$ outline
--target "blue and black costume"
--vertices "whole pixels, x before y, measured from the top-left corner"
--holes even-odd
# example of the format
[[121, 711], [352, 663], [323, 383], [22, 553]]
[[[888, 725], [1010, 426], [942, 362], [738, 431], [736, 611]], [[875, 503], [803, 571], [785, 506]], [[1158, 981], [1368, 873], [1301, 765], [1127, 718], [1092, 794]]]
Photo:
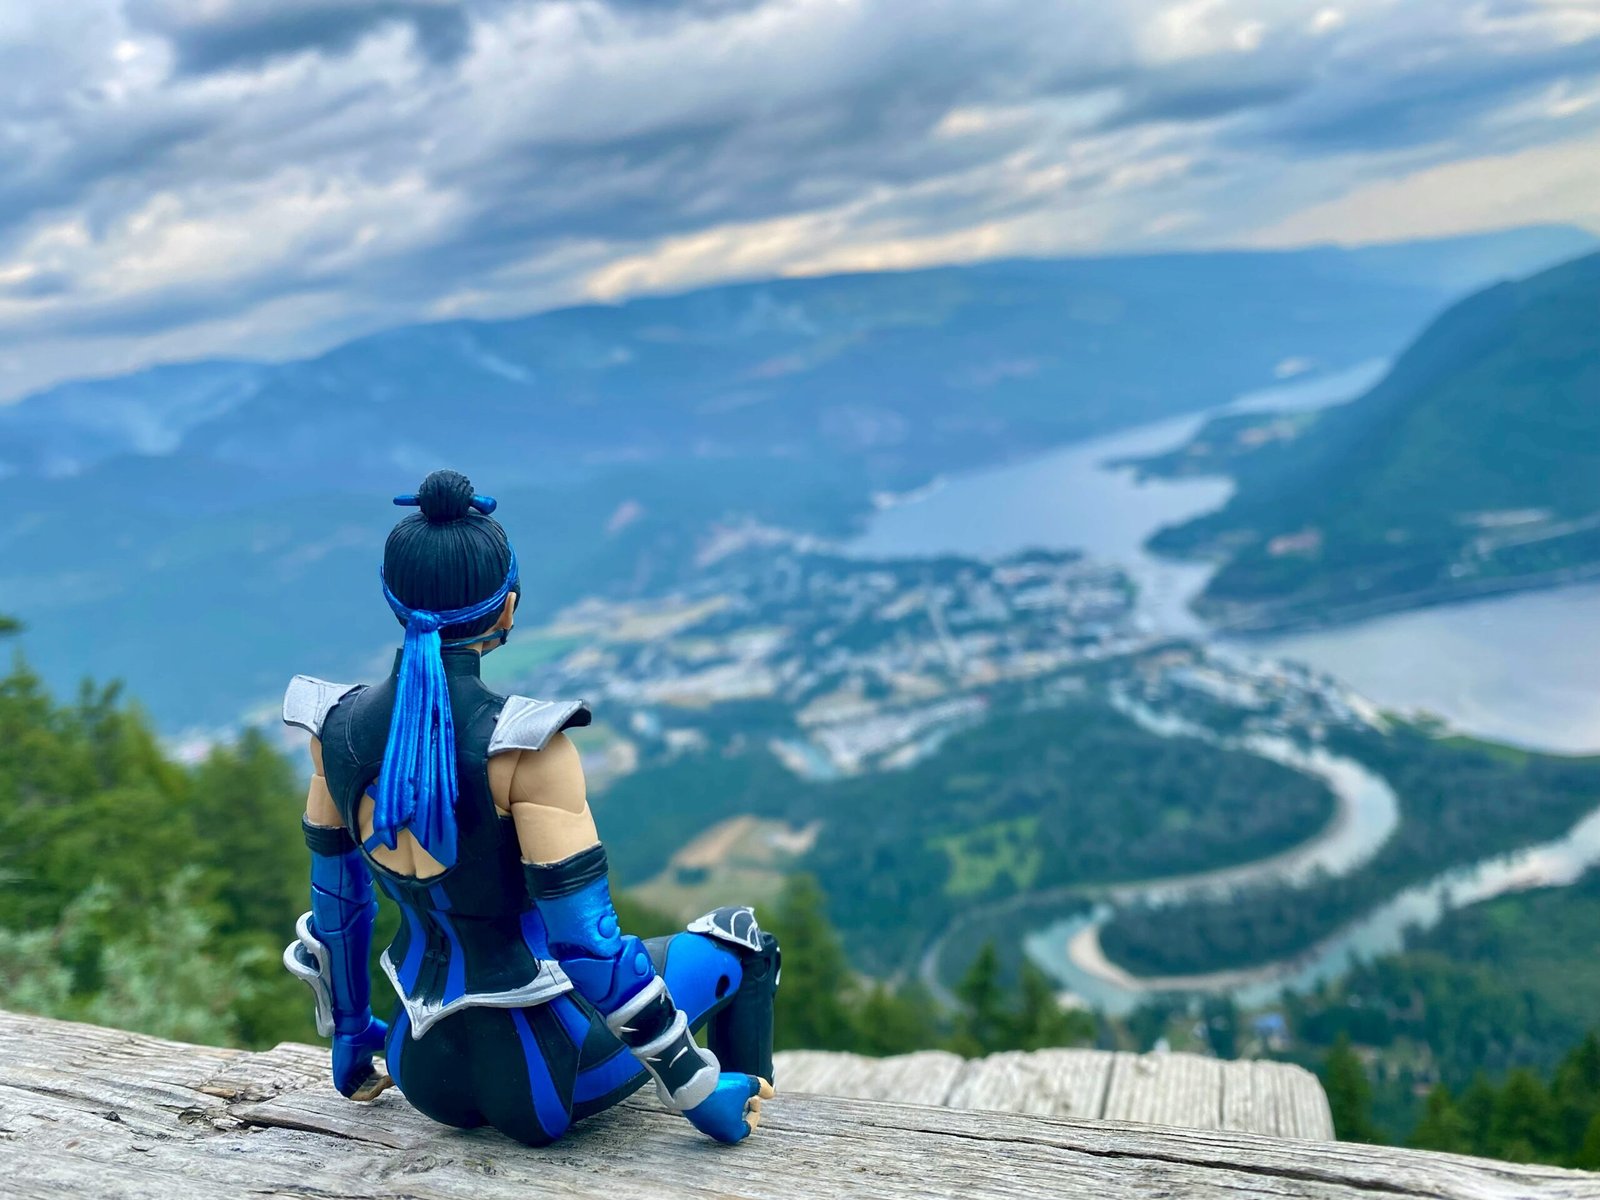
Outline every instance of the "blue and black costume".
[[[317, 992], [319, 1031], [334, 1038], [334, 1083], [350, 1096], [371, 1076], [370, 1056], [380, 1045], [393, 1080], [413, 1106], [439, 1122], [461, 1127], [490, 1125], [521, 1141], [539, 1146], [560, 1137], [573, 1122], [615, 1104], [653, 1077], [663, 1100], [712, 1137], [733, 1142], [748, 1132], [741, 1112], [758, 1079], [772, 1080], [772, 1007], [779, 971], [778, 948], [747, 908], [722, 908], [691, 923], [684, 933], [643, 942], [620, 932], [610, 899], [604, 850], [598, 845], [559, 863], [537, 866], [522, 862], [513, 823], [493, 803], [487, 764], [498, 753], [541, 750], [558, 731], [590, 722], [586, 705], [500, 697], [481, 681], [476, 650], [431, 644], [433, 728], [450, 731], [452, 777], [443, 789], [450, 846], [437, 837], [417, 838], [447, 869], [424, 880], [389, 871], [371, 856], [395, 834], [385, 827], [381, 775], [392, 768], [396, 708], [408, 706], [408, 657], [416, 653], [411, 625], [391, 677], [376, 686], [345, 686], [297, 676], [285, 698], [284, 719], [320, 738], [324, 777], [346, 828], [304, 827], [312, 858], [312, 906], [285, 954], [286, 965]], [[400, 1000], [387, 1027], [369, 1011], [366, 966], [375, 906], [370, 880], [397, 904], [403, 920], [381, 963]], [[362, 846], [352, 839], [366, 795], [375, 795], [374, 835]], [[439, 829], [440, 815], [412, 812], [401, 827]], [[698, 1047], [690, 1031], [704, 1027], [708, 1046]]]

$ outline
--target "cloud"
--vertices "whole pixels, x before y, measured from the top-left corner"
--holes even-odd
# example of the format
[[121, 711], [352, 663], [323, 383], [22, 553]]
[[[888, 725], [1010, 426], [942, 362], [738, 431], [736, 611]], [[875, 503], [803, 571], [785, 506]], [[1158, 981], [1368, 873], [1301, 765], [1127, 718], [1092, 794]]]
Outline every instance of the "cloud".
[[1600, 169], [1583, 166], [1600, 122], [1600, 12], [1581, 0], [1340, 0], [1320, 6], [1274, 0], [430, 0], [77, 0], [0, 10], [0, 396], [59, 377], [180, 355], [307, 352], [353, 332], [436, 315], [494, 315], [738, 276], [900, 266], [1011, 254], [1250, 242], [1290, 235], [1355, 236], [1381, 226], [1361, 197], [1483, 160], [1483, 173], [1548, 151], [1563, 163], [1556, 201], [1521, 192], [1473, 209], [1417, 182], [1406, 227], [1421, 231], [1461, 220], [1596, 219], [1583, 189], [1600, 194]]
[[307, 51], [333, 55], [347, 52], [362, 38], [382, 26], [400, 24], [411, 28], [418, 49], [433, 60], [447, 64], [465, 51], [471, 28], [468, 14], [450, 0], [129, 0], [127, 15], [131, 26], [164, 37], [175, 52], [178, 69], [191, 74], [258, 66], [276, 57]]

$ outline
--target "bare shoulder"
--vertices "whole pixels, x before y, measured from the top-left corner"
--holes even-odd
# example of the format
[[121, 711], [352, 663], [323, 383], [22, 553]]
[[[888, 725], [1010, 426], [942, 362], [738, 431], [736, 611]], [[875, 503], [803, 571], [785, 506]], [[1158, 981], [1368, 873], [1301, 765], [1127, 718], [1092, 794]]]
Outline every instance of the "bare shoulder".
[[314, 736], [310, 739], [309, 750], [313, 770], [306, 801], [306, 819], [311, 825], [327, 828], [343, 828], [344, 820], [332, 796], [325, 778], [321, 739]]
[[555, 733], [539, 751], [524, 751], [519, 753], [508, 796], [510, 805], [531, 804], [577, 812], [586, 807], [586, 789], [580, 756], [576, 747], [563, 733]]

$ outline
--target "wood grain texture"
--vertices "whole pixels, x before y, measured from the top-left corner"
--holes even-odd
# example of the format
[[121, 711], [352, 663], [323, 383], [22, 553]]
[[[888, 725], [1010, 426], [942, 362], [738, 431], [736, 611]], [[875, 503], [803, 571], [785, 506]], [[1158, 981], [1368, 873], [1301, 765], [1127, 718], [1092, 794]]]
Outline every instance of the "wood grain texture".
[[91, 1027], [0, 1013], [0, 1194], [20, 1200], [233, 1200], [237, 1197], [405, 1197], [417, 1200], [521, 1200], [529, 1196], [649, 1200], [672, 1197], [784, 1200], [794, 1196], [947, 1197], [969, 1200], [1131, 1200], [1151, 1197], [1346, 1200], [1357, 1197], [1427, 1197], [1436, 1200], [1600, 1200], [1600, 1176], [1382, 1148], [1276, 1139], [1228, 1130], [1187, 1130], [782, 1094], [766, 1106], [758, 1137], [742, 1147], [718, 1147], [643, 1096], [584, 1124], [556, 1146], [534, 1151], [488, 1131], [459, 1132], [426, 1121], [393, 1090], [367, 1106], [343, 1101], [327, 1083], [325, 1050], [287, 1044], [263, 1055], [195, 1047]]
[[1111, 1119], [1191, 1128], [1223, 1129], [1313, 1140], [1333, 1140], [1332, 1115], [1319, 1080], [1300, 1066], [1271, 1062], [1225, 1062], [1183, 1054], [1136, 1055], [1093, 1050], [1006, 1052], [967, 1062], [947, 1053], [928, 1052], [877, 1060], [833, 1052], [790, 1052], [777, 1055], [776, 1071], [785, 1092], [1036, 1115]]

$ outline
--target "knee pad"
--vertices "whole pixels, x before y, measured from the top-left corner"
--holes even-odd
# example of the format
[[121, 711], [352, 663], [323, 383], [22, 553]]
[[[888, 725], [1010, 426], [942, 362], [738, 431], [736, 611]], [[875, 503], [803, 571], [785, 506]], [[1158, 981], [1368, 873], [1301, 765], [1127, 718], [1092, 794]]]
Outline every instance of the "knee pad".
[[689, 923], [686, 930], [710, 937], [732, 948], [739, 958], [744, 969], [742, 983], [768, 981], [775, 989], [781, 972], [781, 955], [776, 936], [761, 930], [753, 909], [747, 906], [724, 906], [702, 916]]

